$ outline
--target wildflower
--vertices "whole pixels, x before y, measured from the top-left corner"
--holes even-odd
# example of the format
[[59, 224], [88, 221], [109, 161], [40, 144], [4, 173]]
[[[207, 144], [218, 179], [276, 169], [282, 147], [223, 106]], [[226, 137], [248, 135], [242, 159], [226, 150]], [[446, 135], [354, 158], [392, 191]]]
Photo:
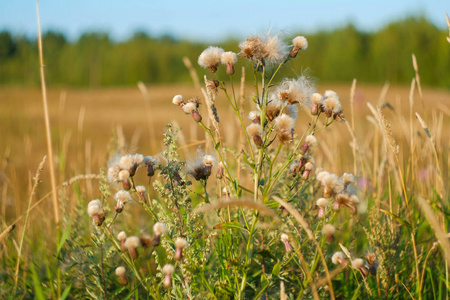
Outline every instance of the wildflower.
[[256, 124], [260, 124], [261, 120], [260, 122], [260, 111], [251, 111], [248, 116], [248, 118], [251, 122]]
[[263, 145], [262, 134], [263, 136], [263, 128], [260, 124], [252, 123], [251, 125], [247, 126], [246, 130], [247, 130], [248, 135], [252, 137], [253, 141], [257, 148], [261, 148]]
[[174, 266], [170, 264], [166, 264], [162, 269], [162, 273], [164, 274], [164, 279], [163, 283], [166, 288], [170, 288], [172, 285], [172, 274], [174, 271]]
[[339, 114], [341, 111], [341, 106], [338, 95], [334, 91], [330, 90], [326, 90], [328, 91], [325, 91], [324, 96], [325, 100], [323, 102], [323, 106], [324, 112], [327, 118], [329, 118], [333, 115]]
[[[206, 75], [205, 78], [205, 83], [207, 92], [209, 95], [213, 95], [213, 96], [217, 95], [218, 91], [218, 88], [220, 84], [218, 80], [215, 79], [211, 80], [206, 79]], [[212, 96], [211, 98], [213, 98]]]
[[295, 58], [300, 50], [304, 50], [307, 49], [308, 45], [307, 39], [303, 36], [298, 36], [293, 39], [293, 46], [291, 50], [289, 55], [291, 58]]
[[137, 193], [138, 193], [140, 197], [143, 202], [147, 202], [146, 199], [146, 188], [144, 186], [140, 185], [139, 186], [135, 186], [137, 187], [135, 188]]
[[338, 177], [334, 174], [327, 173], [322, 176], [321, 172], [317, 177], [317, 178], [321, 178], [321, 184], [323, 185], [324, 189], [324, 197], [326, 198], [330, 198], [331, 196], [335, 195], [343, 190], [343, 186], [342, 182], [340, 182]]
[[309, 175], [314, 166], [312, 162], [307, 162], [304, 167], [304, 170], [302, 175], [302, 179], [307, 180], [309, 177]]
[[202, 67], [206, 69], [207, 69], [213, 73], [215, 73], [221, 61], [222, 54], [225, 53], [223, 49], [218, 47], [210, 46], [205, 50], [201, 53], [198, 59], [198, 64]]
[[115, 211], [118, 213], [122, 212], [126, 203], [132, 201], [132, 198], [129, 192], [124, 190], [119, 190], [115, 195], [116, 204]]
[[131, 236], [126, 239], [124, 244], [129, 253], [131, 258], [133, 259], [137, 259], [139, 255], [138, 252], [137, 248], [142, 244], [140, 244], [140, 240], [139, 238], [135, 236]]
[[270, 95], [269, 93], [269, 100], [266, 107], [266, 116], [269, 121], [271, 121], [275, 119], [280, 114], [282, 109], [283, 109], [283, 103], [278, 97], [275, 93], [271, 93]]
[[301, 76], [296, 79], [288, 79], [284, 80], [281, 84], [276, 90], [278, 98], [282, 101], [286, 101], [290, 105], [298, 103], [302, 106], [309, 106], [310, 100], [311, 95], [314, 93], [315, 89], [312, 83], [304, 76]]
[[201, 122], [202, 118], [198, 111], [198, 108], [200, 104], [200, 102], [198, 98], [193, 98], [188, 100], [188, 104], [187, 102], [182, 108], [185, 114], [191, 114], [193, 118], [197, 123]]
[[324, 100], [322, 95], [318, 93], [313, 93], [310, 99], [312, 104], [311, 109], [311, 113], [312, 115], [316, 115], [320, 112], [322, 111], [323, 105], [323, 100]]
[[261, 53], [261, 57], [271, 64], [278, 64], [282, 62], [286, 59], [287, 53], [287, 47], [278, 36], [267, 36], [264, 41]]
[[167, 228], [165, 224], [160, 222], [158, 222], [154, 224], [153, 228], [153, 232], [152, 245], [154, 246], [158, 246], [160, 243], [161, 236], [167, 232]]
[[279, 139], [281, 143], [286, 144], [290, 143], [293, 139], [294, 126], [295, 120], [287, 115], [286, 114], [282, 114], [282, 115], [276, 118], [275, 121], [275, 129], [277, 130], [277, 134]]
[[226, 65], [226, 73], [229, 75], [233, 75], [235, 71], [234, 69], [234, 65], [237, 61], [237, 57], [236, 53], [230, 51], [222, 53], [221, 59], [221, 63]]
[[305, 154], [308, 150], [310, 147], [314, 147], [317, 146], [317, 141], [316, 137], [312, 135], [308, 135], [305, 139], [305, 143], [302, 145], [300, 149], [301, 153]]
[[127, 249], [126, 245], [125, 247], [125, 242], [127, 238], [126, 232], [122, 231], [120, 232], [119, 233], [117, 237], [118, 239], [121, 243], [121, 249], [122, 251], [126, 251]]
[[360, 258], [355, 258], [357, 259], [352, 260], [352, 265], [351, 265], [353, 269], [359, 270], [365, 277], [368, 273], [368, 271], [365, 267], [364, 264], [364, 260]]
[[108, 181], [110, 181], [112, 183], [118, 183], [122, 181], [119, 177], [119, 174], [121, 170], [118, 164], [119, 163], [113, 163], [109, 166], [107, 175]]
[[[365, 259], [366, 257], [366, 262], [365, 266], [368, 271], [371, 275], [376, 275], [378, 266], [379, 265], [376, 254], [372, 252], [370, 252], [366, 254]], [[434, 247], [434, 244], [433, 245]]]
[[281, 235], [281, 240], [285, 247], [286, 252], [291, 252], [293, 249], [289, 242], [290, 242], [290, 239], [288, 235], [284, 233], [282, 234]]
[[335, 230], [336, 230], [334, 226], [330, 224], [327, 224], [323, 226], [322, 230], [322, 234], [325, 235], [328, 242], [333, 242], [334, 240], [334, 236]]
[[89, 202], [87, 211], [88, 211], [89, 216], [93, 218], [94, 224], [97, 226], [101, 226], [105, 219], [106, 215], [102, 207], [102, 204], [100, 200], [96, 199]]
[[148, 247], [153, 245], [153, 240], [149, 235], [145, 234], [144, 234], [139, 237], [141, 245], [145, 248], [149, 248]]
[[197, 157], [196, 159], [189, 163], [188, 164], [187, 169], [187, 173], [192, 176], [197, 180], [207, 180], [211, 174], [211, 170], [216, 161], [215, 157], [211, 155], [206, 155], [202, 157]]
[[121, 266], [120, 266], [116, 268], [115, 273], [119, 278], [120, 283], [123, 285], [127, 285], [128, 281], [125, 275], [126, 271], [125, 267]]
[[263, 46], [263, 43], [260, 37], [249, 36], [245, 41], [240, 43], [238, 47], [242, 50], [238, 54], [246, 58], [260, 60], [261, 58], [261, 54]]
[[345, 187], [346, 187], [352, 183], [356, 182], [355, 181], [355, 178], [353, 174], [348, 173], [344, 173], [341, 178], [342, 182], [343, 182]]
[[174, 97], [172, 101], [172, 103], [179, 106], [183, 106], [185, 103], [184, 104], [184, 99], [182, 95], [178, 95], [174, 96]]
[[188, 243], [187, 242], [184, 238], [179, 238], [175, 241], [174, 245], [175, 244], [176, 251], [175, 252], [174, 258], [176, 261], [180, 261], [182, 259], [183, 255], [183, 249], [187, 247]]
[[142, 164], [144, 157], [142, 154], [136, 154], [134, 155], [128, 154], [120, 158], [119, 162], [119, 166], [122, 170], [126, 170], [129, 172], [129, 176], [132, 177], [134, 176], [136, 171], [138, 167]]
[[320, 218], [324, 218], [325, 216], [325, 209], [328, 204], [328, 200], [324, 198], [319, 198], [316, 202], [316, 204], [319, 208], [318, 217]]
[[342, 265], [346, 265], [346, 263], [345, 254], [343, 252], [339, 251], [340, 252], [335, 252], [332, 257], [332, 263], [334, 264], [338, 264], [338, 263]]
[[151, 177], [154, 175], [154, 166], [158, 163], [158, 159], [155, 158], [151, 156], [145, 156], [143, 160], [143, 162], [147, 167], [147, 174], [150, 178]]

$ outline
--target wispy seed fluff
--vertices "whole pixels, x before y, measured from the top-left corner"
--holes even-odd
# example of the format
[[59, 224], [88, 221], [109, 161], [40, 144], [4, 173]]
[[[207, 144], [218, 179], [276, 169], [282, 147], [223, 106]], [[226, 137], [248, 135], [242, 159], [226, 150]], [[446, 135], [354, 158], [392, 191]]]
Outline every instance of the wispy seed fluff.
[[300, 149], [301, 153], [305, 154], [308, 150], [310, 147], [314, 147], [317, 146], [317, 141], [316, 137], [312, 135], [308, 135], [305, 139], [305, 143], [302, 145]]
[[207, 69], [213, 73], [215, 73], [221, 61], [222, 55], [225, 51], [223, 49], [218, 47], [210, 46], [201, 53], [198, 59], [198, 64], [202, 67], [206, 69]]
[[278, 64], [282, 62], [286, 59], [287, 53], [287, 47], [278, 36], [267, 36], [265, 39], [261, 55], [269, 64]]
[[352, 260], [352, 267], [353, 269], [357, 269], [357, 270], [362, 268], [364, 265], [364, 260], [360, 258], [355, 258], [357, 259]]
[[291, 51], [290, 52], [290, 56], [291, 58], [295, 58], [300, 50], [304, 50], [307, 49], [308, 45], [307, 39], [303, 36], [298, 36], [294, 38], [292, 42], [293, 42], [293, 46]]
[[160, 222], [158, 222], [154, 224], [153, 228], [153, 232], [155, 236], [160, 236], [166, 233], [167, 232], [167, 228], [165, 224]]
[[235, 71], [234, 69], [234, 65], [237, 61], [237, 57], [236, 53], [229, 51], [228, 52], [224, 52], [221, 57], [221, 63], [226, 65], [226, 73], [229, 75], [233, 75]]
[[323, 101], [324, 99], [322, 95], [318, 93], [313, 93], [311, 96], [311, 113], [312, 115], [316, 115], [320, 113], [318, 112], [321, 112], [323, 108]]
[[122, 212], [124, 207], [126, 203], [132, 201], [132, 198], [129, 192], [124, 190], [119, 190], [115, 195], [116, 205], [115, 209], [117, 213], [118, 213]]
[[340, 113], [341, 111], [341, 106], [338, 95], [334, 91], [328, 90], [324, 93], [324, 95], [323, 108], [326, 116], [330, 118], [333, 114], [335, 115]]
[[345, 265], [346, 263], [345, 254], [343, 252], [339, 251], [340, 252], [335, 252], [332, 257], [332, 263], [335, 264], [340, 264]]
[[275, 129], [277, 130], [277, 134], [279, 139], [281, 143], [286, 144], [290, 143], [293, 139], [293, 135], [295, 120], [287, 115], [286, 114], [282, 114], [282, 115], [276, 118], [275, 121]]
[[105, 219], [106, 215], [102, 207], [102, 204], [100, 200], [96, 199], [89, 202], [87, 211], [90, 217], [92, 217], [95, 225], [97, 226], [101, 226]]
[[126, 239], [124, 244], [126, 248], [127, 248], [131, 258], [135, 259], [139, 257], [137, 248], [140, 246], [140, 240], [139, 238], [135, 236], [131, 236]]
[[253, 123], [260, 124], [260, 111], [251, 111], [248, 116], [248, 119]]
[[322, 229], [322, 234], [325, 235], [328, 242], [332, 242], [334, 239], [334, 234], [336, 230], [334, 226], [330, 224], [326, 224]]
[[263, 42], [260, 37], [254, 36], [249, 36], [247, 39], [239, 44], [239, 47], [241, 50], [239, 54], [244, 57], [249, 59], [253, 58], [257, 59], [261, 59], [261, 54], [263, 47]]
[[180, 105], [184, 104], [184, 99], [182, 95], [178, 95], [174, 96], [174, 97], [172, 101], [173, 104], [180, 106]]
[[315, 87], [305, 76], [301, 76], [296, 79], [288, 79], [284, 80], [281, 84], [276, 90], [278, 98], [282, 101], [287, 101], [290, 105], [298, 103], [302, 106], [306, 107], [310, 106], [310, 99], [311, 95], [315, 92]]
[[263, 133], [263, 128], [260, 124], [252, 123], [246, 128], [248, 135], [251, 136], [255, 144], [258, 148], [262, 147], [263, 143], [262, 137]]

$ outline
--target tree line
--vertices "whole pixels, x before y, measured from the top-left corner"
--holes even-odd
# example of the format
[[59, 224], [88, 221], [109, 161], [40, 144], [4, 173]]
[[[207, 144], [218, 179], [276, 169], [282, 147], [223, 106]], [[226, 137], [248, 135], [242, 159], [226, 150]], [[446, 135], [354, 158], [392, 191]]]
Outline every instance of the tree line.
[[[449, 32], [438, 28], [423, 17], [410, 17], [390, 24], [375, 32], [361, 32], [352, 24], [331, 31], [319, 31], [313, 34], [306, 34], [310, 47], [289, 63], [291, 67], [282, 75], [293, 76], [307, 70], [310, 76], [318, 78], [322, 81], [348, 82], [355, 78], [362, 82], [386, 82], [408, 84], [414, 75], [411, 57], [412, 52], [417, 56], [422, 85], [450, 88], [450, 46], [445, 39]], [[119, 42], [113, 41], [106, 33], [96, 32], [85, 33], [75, 41], [69, 41], [62, 32], [48, 31], [43, 36], [43, 40], [47, 82], [51, 85], [88, 86], [133, 85], [138, 81], [149, 83], [178, 83], [191, 81], [189, 73], [182, 62], [182, 57], [188, 56], [200, 72], [196, 63], [198, 56], [208, 45], [174, 38], [168, 35], [157, 37], [153, 37], [143, 32], [137, 32], [128, 40]], [[30, 38], [3, 31], [0, 35], [0, 84], [35, 85], [39, 83], [39, 68], [36, 38]], [[238, 40], [227, 40], [216, 45], [228, 51], [239, 51]], [[245, 60], [240, 60], [239, 64], [245, 64]]]

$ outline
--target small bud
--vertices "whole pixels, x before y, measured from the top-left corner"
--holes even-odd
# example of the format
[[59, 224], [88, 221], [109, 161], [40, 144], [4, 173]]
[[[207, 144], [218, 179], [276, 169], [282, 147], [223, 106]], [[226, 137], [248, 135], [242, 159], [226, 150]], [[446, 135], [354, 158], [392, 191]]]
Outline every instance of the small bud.
[[174, 268], [172, 265], [168, 264], [167, 264], [162, 268], [162, 272], [164, 275], [164, 279], [163, 283], [164, 287], [169, 288], [172, 286], [172, 273], [174, 272]]
[[124, 244], [128, 251], [132, 259], [137, 259], [139, 255], [137, 248], [140, 246], [140, 240], [139, 238], [135, 236], [131, 236], [126, 239]]
[[193, 110], [195, 111], [191, 111], [193, 112], [191, 113], [193, 118], [195, 121], [196, 122], [198, 123], [202, 121], [202, 117], [201, 116], [197, 110]]
[[288, 235], [284, 233], [282, 234], [281, 235], [281, 240], [285, 247], [286, 252], [291, 252], [293, 249], [289, 242], [290, 240]]
[[183, 255], [183, 249], [187, 247], [188, 244], [186, 240], [182, 238], [178, 238], [175, 242], [176, 252], [175, 250], [174, 260], [179, 261], [182, 259]]
[[334, 226], [330, 224], [326, 224], [322, 229], [322, 234], [325, 235], [328, 242], [333, 242], [334, 240], [334, 236], [335, 230], [336, 230]]
[[128, 281], [125, 275], [126, 271], [125, 267], [121, 266], [120, 266], [116, 268], [115, 273], [119, 278], [120, 283], [123, 285], [127, 285]]

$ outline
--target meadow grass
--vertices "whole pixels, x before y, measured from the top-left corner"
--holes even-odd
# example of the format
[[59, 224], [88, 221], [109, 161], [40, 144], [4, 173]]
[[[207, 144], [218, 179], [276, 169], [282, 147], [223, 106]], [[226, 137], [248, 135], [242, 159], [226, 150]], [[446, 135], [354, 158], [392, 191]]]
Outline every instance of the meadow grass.
[[[217, 96], [190, 86], [139, 86], [128, 88], [91, 89], [50, 88], [48, 92], [50, 134], [45, 133], [39, 90], [2, 87], [0, 93], [4, 103], [1, 120], [3, 136], [1, 170], [1, 297], [6, 298], [90, 298], [219, 299], [380, 298], [447, 299], [449, 294], [449, 204], [448, 197], [450, 92], [420, 87], [420, 70], [411, 63], [412, 87], [370, 86], [354, 82], [347, 85], [319, 84], [317, 89], [321, 94], [331, 89], [338, 93], [347, 121], [339, 122], [311, 114], [309, 106], [300, 107], [294, 141], [284, 144], [276, 121], [266, 121], [264, 112], [258, 124], [264, 128], [263, 146], [256, 147], [259, 140], [247, 135], [247, 113], [259, 102], [262, 111], [268, 110], [272, 74], [255, 60], [246, 72], [255, 72], [257, 90], [249, 82], [239, 87], [220, 79]], [[141, 153], [159, 158], [154, 177], [147, 177], [142, 166], [129, 181], [113, 185], [106, 180], [110, 158]], [[335, 174], [354, 173], [356, 182], [346, 193], [358, 196], [360, 203], [335, 213], [331, 208], [340, 192], [326, 191], [327, 185], [319, 177], [318, 167]], [[170, 102], [175, 94], [183, 94], [185, 101], [196, 96], [207, 98], [197, 111], [204, 117], [197, 123]], [[55, 155], [46, 159], [55, 163], [57, 187], [51, 188], [48, 166], [39, 165], [47, 151], [45, 140], [51, 134]], [[304, 165], [294, 178], [286, 170], [302, 156], [314, 156], [314, 168], [302, 180]], [[86, 210], [93, 199], [100, 199], [107, 219], [95, 226]], [[113, 195], [127, 185], [134, 201], [119, 209]], [[140, 245], [123, 247], [116, 235], [123, 230], [128, 235], [138, 235]], [[307, 134], [316, 136], [318, 147], [300, 153]], [[329, 200], [324, 218], [319, 218], [316, 202], [321, 196]], [[178, 260], [176, 255], [178, 238], [186, 238], [188, 246]], [[202, 161], [205, 154], [215, 156], [212, 171]], [[342, 250], [342, 262], [334, 266], [332, 256]], [[158, 233], [153, 225], [163, 222], [169, 231]], [[334, 224], [335, 230], [331, 235], [324, 230], [326, 224]], [[55, 224], [55, 215], [61, 216], [61, 230]], [[219, 122], [215, 118], [211, 103], [217, 107]], [[141, 195], [137, 186], [143, 184], [146, 195]], [[115, 269], [125, 265], [126, 275]], [[216, 75], [204, 71], [210, 81]], [[51, 202], [51, 197], [58, 198], [58, 206]], [[214, 176], [222, 166], [221, 176]], [[273, 85], [281, 81], [274, 76]]]

